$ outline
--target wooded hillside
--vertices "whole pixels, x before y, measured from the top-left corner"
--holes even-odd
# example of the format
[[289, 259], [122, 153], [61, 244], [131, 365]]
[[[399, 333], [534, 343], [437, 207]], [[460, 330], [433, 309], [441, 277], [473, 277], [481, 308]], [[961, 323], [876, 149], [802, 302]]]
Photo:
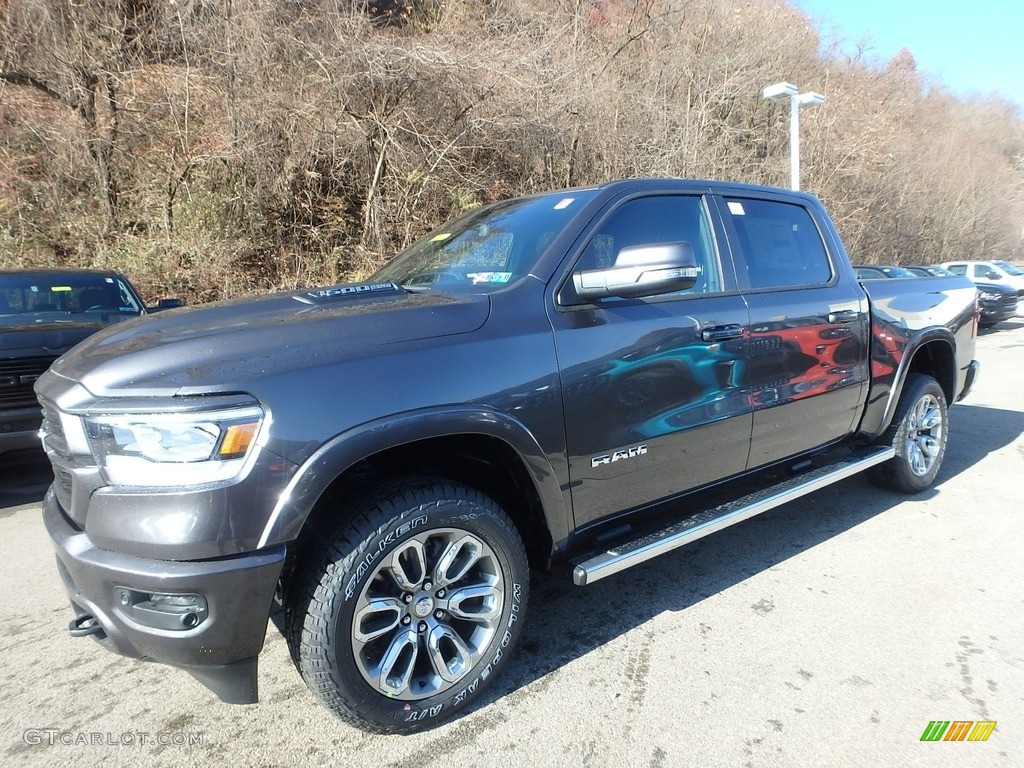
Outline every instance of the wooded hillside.
[[962, 257], [1024, 259], [1024, 125], [1019, 109], [994, 97], [958, 99], [919, 73], [909, 52], [885, 62], [828, 51], [807, 17], [780, 0], [52, 0], [0, 0], [0, 268], [40, 265], [115, 267], [126, 271], [149, 299], [171, 294], [196, 302], [281, 287], [339, 282], [367, 274], [408, 242], [462, 209], [515, 194], [631, 176], [686, 176], [788, 186], [788, 107], [761, 99], [761, 88], [784, 79], [829, 96], [826, 105], [802, 112], [802, 186], [825, 200], [857, 262], [927, 263]]

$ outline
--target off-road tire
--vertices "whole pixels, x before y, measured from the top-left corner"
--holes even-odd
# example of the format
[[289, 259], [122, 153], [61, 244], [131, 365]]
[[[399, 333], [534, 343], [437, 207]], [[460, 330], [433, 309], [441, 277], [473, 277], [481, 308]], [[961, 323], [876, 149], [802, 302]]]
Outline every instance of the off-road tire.
[[948, 409], [944, 393], [935, 379], [925, 374], [911, 373], [907, 378], [890, 427], [879, 443], [892, 446], [896, 451], [895, 457], [867, 471], [869, 479], [881, 488], [907, 494], [914, 494], [929, 488], [934, 482], [940, 470], [945, 453], [948, 436]]
[[342, 720], [374, 733], [409, 733], [430, 727], [466, 709], [508, 660], [524, 620], [528, 593], [528, 562], [518, 530], [496, 502], [471, 488], [434, 479], [418, 479], [397, 484], [340, 505], [334, 520], [307, 551], [285, 591], [285, 632], [294, 661], [315, 697]]

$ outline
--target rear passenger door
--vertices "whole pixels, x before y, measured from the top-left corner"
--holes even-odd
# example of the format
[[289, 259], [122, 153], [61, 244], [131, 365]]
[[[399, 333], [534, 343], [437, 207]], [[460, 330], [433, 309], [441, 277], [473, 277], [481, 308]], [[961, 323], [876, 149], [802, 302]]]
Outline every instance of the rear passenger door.
[[[744, 336], [749, 318], [731, 263], [718, 258], [722, 230], [715, 228], [705, 195], [661, 193], [631, 197], [611, 206], [582, 241], [569, 273], [564, 274], [549, 311], [561, 375], [571, 490], [577, 527], [742, 471], [746, 465], [751, 429], [750, 403], [745, 382]], [[611, 267], [622, 247], [682, 242], [692, 245], [700, 276], [693, 288], [665, 295], [634, 299], [610, 298], [586, 301], [576, 297], [571, 272]]]
[[762, 466], [844, 437], [854, 429], [861, 413], [868, 380], [868, 338], [870, 323], [866, 294], [849, 271], [840, 270], [839, 245], [811, 206], [767, 193], [759, 197], [735, 195], [716, 198], [736, 263], [739, 283], [751, 315], [747, 343], [750, 393], [753, 407], [752, 436], [748, 469]]

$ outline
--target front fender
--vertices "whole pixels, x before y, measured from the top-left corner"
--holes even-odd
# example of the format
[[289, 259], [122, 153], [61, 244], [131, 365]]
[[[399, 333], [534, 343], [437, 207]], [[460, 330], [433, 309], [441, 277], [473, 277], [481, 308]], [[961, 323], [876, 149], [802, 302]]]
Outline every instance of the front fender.
[[259, 544], [260, 548], [294, 540], [299, 534], [314, 505], [336, 478], [361, 460], [385, 450], [426, 439], [463, 434], [477, 434], [497, 438], [512, 448], [525, 466], [537, 492], [551, 537], [554, 542], [565, 541], [569, 530], [568, 513], [557, 475], [545, 452], [527, 427], [509, 415], [486, 407], [467, 405], [419, 410], [366, 423], [338, 435], [322, 446], [301, 465], [280, 497], [263, 531]]

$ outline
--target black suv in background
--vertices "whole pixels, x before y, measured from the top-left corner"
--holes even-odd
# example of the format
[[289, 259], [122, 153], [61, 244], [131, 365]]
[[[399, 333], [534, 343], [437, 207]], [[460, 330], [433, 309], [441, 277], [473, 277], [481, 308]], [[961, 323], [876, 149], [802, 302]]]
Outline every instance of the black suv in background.
[[41, 412], [33, 390], [34, 383], [53, 361], [83, 339], [109, 325], [160, 310], [181, 306], [179, 299], [162, 299], [156, 307], [148, 308], [128, 280], [118, 272], [83, 270], [21, 270], [0, 272], [0, 454], [11, 450], [38, 447]]
[[1017, 293], [1013, 288], [995, 283], [976, 283], [980, 316], [979, 324], [981, 328], [990, 328], [998, 323], [1016, 316], [1018, 297]]

